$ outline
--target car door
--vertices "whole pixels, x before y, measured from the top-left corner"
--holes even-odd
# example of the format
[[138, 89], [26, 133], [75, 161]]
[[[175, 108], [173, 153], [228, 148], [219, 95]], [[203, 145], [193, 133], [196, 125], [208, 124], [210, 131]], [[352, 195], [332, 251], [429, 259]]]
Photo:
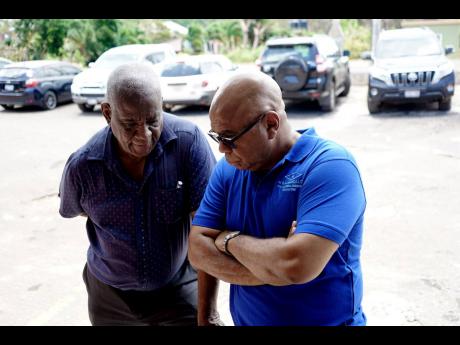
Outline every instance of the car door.
[[82, 71], [73, 66], [69, 65], [61, 65], [57, 67], [61, 73], [62, 77], [62, 84], [61, 88], [62, 90], [60, 99], [62, 100], [60, 101], [68, 101], [72, 99], [71, 91], [71, 87], [74, 77]]
[[43, 95], [48, 91], [53, 91], [56, 95], [58, 103], [61, 101], [62, 87], [63, 85], [61, 72], [52, 65], [49, 65], [41, 67], [39, 72], [41, 76], [40, 89]]
[[340, 49], [336, 43], [333, 39], [328, 37], [324, 37], [323, 39], [318, 42], [318, 47], [320, 52], [330, 63], [332, 65], [333, 75], [336, 82], [336, 89], [343, 85], [345, 81], [346, 72], [343, 61], [341, 59]]

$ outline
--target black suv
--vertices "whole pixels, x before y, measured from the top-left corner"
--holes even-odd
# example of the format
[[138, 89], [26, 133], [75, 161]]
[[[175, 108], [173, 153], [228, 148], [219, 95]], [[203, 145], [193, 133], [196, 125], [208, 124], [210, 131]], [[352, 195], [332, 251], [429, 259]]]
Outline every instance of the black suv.
[[0, 105], [7, 110], [12, 110], [16, 105], [23, 106], [38, 106], [44, 109], [53, 109], [60, 103], [72, 101], [71, 90], [71, 85], [75, 75], [81, 72], [81, 69], [69, 63], [51, 60], [36, 60], [11, 63], [0, 69]]
[[349, 51], [345, 50], [341, 52], [334, 39], [326, 35], [314, 35], [310, 37], [296, 37], [271, 39], [267, 41], [265, 48], [258, 63], [261, 71], [271, 76], [281, 88], [284, 99], [297, 100], [318, 101], [323, 111], [332, 111], [335, 107], [337, 96], [346, 96], [349, 92], [351, 85], [349, 65]]

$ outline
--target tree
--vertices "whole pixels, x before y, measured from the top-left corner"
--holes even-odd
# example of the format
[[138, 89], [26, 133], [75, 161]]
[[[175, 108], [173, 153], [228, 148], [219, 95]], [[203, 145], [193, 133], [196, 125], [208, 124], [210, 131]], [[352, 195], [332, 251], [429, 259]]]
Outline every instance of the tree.
[[272, 24], [269, 20], [265, 19], [255, 19], [253, 23], [253, 43], [252, 48], [255, 49], [259, 46], [260, 42], [263, 37], [264, 33]]
[[65, 38], [70, 24], [69, 20], [59, 19], [21, 19], [15, 22], [14, 27], [18, 37], [17, 47], [26, 47], [28, 51], [28, 55], [35, 59], [45, 58], [48, 54], [52, 56], [61, 56]]
[[190, 43], [194, 52], [199, 53], [203, 52], [204, 30], [203, 30], [201, 25], [195, 22], [190, 25], [188, 29], [188, 33], [186, 38]]
[[209, 46], [210, 46], [212, 52], [215, 53], [219, 53], [219, 47], [224, 44], [223, 43], [225, 40], [225, 34], [223, 24], [222, 22], [212, 22], [206, 27], [205, 34], [206, 38]]
[[236, 20], [225, 20], [222, 25], [224, 39], [224, 43], [227, 49], [232, 50], [234, 50], [239, 42], [240, 39], [242, 38], [243, 34], [241, 27], [238, 21]]
[[240, 23], [243, 34], [243, 40], [242, 45], [244, 48], [248, 48], [249, 47], [248, 42], [249, 44], [249, 33], [250, 27], [254, 20], [252, 19], [240, 19]]

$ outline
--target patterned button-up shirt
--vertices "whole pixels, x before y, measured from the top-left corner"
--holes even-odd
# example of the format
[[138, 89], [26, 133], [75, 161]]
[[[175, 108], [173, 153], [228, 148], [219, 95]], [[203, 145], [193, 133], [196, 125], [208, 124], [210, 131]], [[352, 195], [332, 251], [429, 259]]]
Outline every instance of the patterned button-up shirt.
[[61, 202], [59, 212], [64, 217], [74, 217], [84, 213], [88, 216], [86, 227], [90, 244], [87, 255], [88, 268], [94, 276], [104, 283], [123, 290], [153, 290], [173, 284], [187, 260], [188, 235], [190, 230], [190, 213], [198, 208], [209, 178], [216, 161], [208, 142], [199, 128], [190, 122], [164, 112], [164, 127], [158, 143], [146, 159], [143, 181], [137, 182], [126, 173], [116, 155], [114, 137], [111, 130], [108, 126], [97, 133], [82, 147], [71, 155], [65, 166], [59, 190]]

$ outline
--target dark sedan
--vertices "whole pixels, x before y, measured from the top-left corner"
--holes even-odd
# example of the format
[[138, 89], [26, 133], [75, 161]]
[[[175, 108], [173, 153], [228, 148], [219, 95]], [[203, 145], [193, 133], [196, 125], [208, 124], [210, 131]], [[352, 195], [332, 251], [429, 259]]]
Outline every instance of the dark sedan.
[[70, 88], [74, 77], [81, 72], [81, 69], [69, 63], [57, 61], [45, 60], [38, 60], [34, 61], [27, 61], [9, 64], [0, 70], [0, 105], [4, 108], [9, 110], [14, 108], [16, 105], [23, 106], [38, 106], [44, 109], [54, 109], [58, 104], [72, 100]]

